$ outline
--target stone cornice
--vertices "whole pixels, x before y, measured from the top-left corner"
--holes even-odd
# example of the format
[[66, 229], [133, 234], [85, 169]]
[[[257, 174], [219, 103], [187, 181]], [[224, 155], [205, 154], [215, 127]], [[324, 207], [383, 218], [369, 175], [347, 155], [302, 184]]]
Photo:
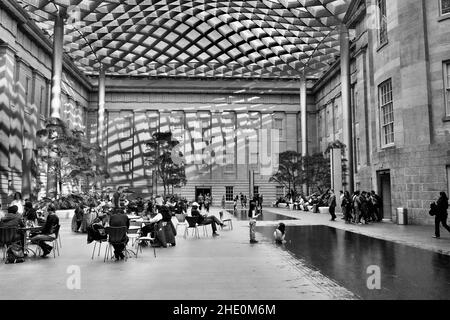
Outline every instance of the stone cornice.
[[[43, 32], [29, 17], [25, 10], [17, 3], [13, 0], [2, 0], [0, 3], [0, 7], [2, 7], [12, 14], [18, 25], [34, 42], [44, 50], [47, 54], [52, 55], [53, 51], [52, 44], [49, 39], [45, 36]], [[63, 66], [66, 71], [71, 75], [77, 79], [86, 89], [91, 90], [92, 86], [87, 77], [82, 73], [78, 69], [71, 60], [67, 54], [64, 54], [63, 61]]]

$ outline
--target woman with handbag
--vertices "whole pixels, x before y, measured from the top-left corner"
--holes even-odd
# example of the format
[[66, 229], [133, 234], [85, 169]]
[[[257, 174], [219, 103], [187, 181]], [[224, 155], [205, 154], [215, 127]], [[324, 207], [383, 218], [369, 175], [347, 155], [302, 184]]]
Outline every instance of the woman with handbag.
[[440, 238], [440, 224], [448, 231], [450, 232], [450, 228], [447, 224], [447, 219], [448, 215], [447, 211], [448, 207], [448, 200], [449, 200], [445, 192], [440, 192], [440, 196], [436, 203], [435, 213], [435, 234], [434, 238]]

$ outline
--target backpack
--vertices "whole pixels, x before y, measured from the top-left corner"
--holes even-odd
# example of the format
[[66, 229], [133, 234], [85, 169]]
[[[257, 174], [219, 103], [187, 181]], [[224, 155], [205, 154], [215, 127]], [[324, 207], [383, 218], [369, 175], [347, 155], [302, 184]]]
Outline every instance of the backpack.
[[24, 253], [21, 246], [18, 244], [11, 244], [8, 248], [6, 254], [6, 259], [5, 264], [16, 263], [21, 263], [25, 261], [24, 258]]

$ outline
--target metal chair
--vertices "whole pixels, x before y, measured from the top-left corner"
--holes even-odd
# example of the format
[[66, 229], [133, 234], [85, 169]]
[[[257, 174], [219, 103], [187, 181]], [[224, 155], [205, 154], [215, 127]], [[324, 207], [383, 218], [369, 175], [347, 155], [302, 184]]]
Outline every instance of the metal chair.
[[177, 220], [176, 227], [175, 226], [176, 232], [177, 230], [179, 225], [183, 226], [184, 225], [186, 229], [188, 226], [188, 224], [186, 220], [186, 215], [181, 213], [182, 214], [175, 214], [175, 216]]
[[[60, 248], [59, 243], [59, 237], [60, 225], [56, 225], [54, 226], [53, 226], [50, 232], [50, 234], [54, 234], [56, 236], [49, 236], [49, 238], [48, 240], [44, 240], [44, 242], [52, 242], [53, 246], [53, 254], [55, 259], [56, 257], [56, 252], [58, 253], [58, 257], [60, 255], [59, 248]], [[36, 251], [36, 255], [42, 253], [42, 249], [38, 246]]]
[[2, 248], [3, 258], [4, 261], [6, 259], [6, 255], [7, 247], [12, 244], [15, 240], [17, 233], [18, 228], [14, 227], [0, 227], [0, 244]]
[[196, 235], [198, 239], [199, 237], [198, 227], [197, 220], [198, 222], [198, 217], [194, 217], [186, 216], [185, 218], [188, 224], [185, 229], [184, 237], [185, 239], [189, 232], [188, 231], [189, 229], [193, 229], [193, 236], [195, 236]]
[[[127, 232], [127, 227], [125, 226], [121, 226], [123, 227], [106, 227], [105, 230], [108, 236], [108, 244], [106, 247], [105, 251], [104, 262], [108, 259], [110, 254], [112, 259], [112, 248], [113, 244], [122, 244]], [[125, 259], [127, 259], [127, 255], [125, 255]]]
[[[142, 248], [144, 243], [151, 243], [149, 244], [153, 247], [154, 255], [155, 259], [156, 257], [156, 252], [155, 245], [156, 233], [157, 225], [155, 222], [153, 232], [151, 232], [147, 233], [147, 235], [145, 235], [141, 236], [136, 239], [135, 243], [137, 247], [136, 252], [136, 258], [137, 258], [139, 250], [142, 254]], [[152, 238], [152, 233], [153, 233], [153, 237]]]
[[224, 224], [225, 225], [222, 229], [226, 226], [227, 226], [228, 226], [230, 230], [233, 230], [232, 220], [231, 218], [223, 219], [223, 211], [219, 211], [220, 219]]

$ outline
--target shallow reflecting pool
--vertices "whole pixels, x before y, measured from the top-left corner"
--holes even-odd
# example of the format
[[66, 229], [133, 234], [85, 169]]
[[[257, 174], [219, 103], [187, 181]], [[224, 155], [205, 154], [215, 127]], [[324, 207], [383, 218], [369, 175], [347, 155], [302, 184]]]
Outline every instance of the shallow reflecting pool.
[[[354, 293], [363, 299], [450, 299], [450, 256], [436, 253], [426, 250], [399, 244], [325, 226], [287, 226], [286, 237], [287, 242], [280, 247], [290, 252], [296, 257], [302, 260], [313, 269], [319, 270], [323, 274]], [[257, 227], [257, 231], [263, 234], [267, 239], [271, 239], [275, 227]], [[368, 282], [372, 285], [376, 284], [374, 276], [378, 267], [380, 272], [380, 281], [381, 289], [368, 289]]]
[[[288, 220], [296, 220], [298, 219], [287, 216], [270, 212], [264, 211], [263, 209], [263, 213], [255, 220], [262, 221], [267, 221]], [[234, 212], [233, 214], [233, 210], [227, 210], [230, 214], [234, 215], [238, 220], [249, 220], [248, 215], [248, 209], [238, 209], [235, 214]]]

